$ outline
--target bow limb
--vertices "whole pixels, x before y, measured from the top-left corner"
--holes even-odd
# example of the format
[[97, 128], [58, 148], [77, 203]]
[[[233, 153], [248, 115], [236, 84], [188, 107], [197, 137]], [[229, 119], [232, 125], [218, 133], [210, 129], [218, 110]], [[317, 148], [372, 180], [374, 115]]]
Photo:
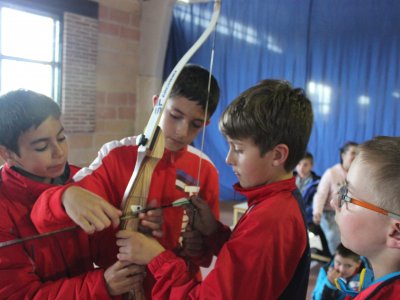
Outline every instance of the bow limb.
[[[136, 165], [125, 191], [122, 203], [122, 207], [125, 213], [125, 207], [129, 212], [130, 206], [129, 200], [131, 191], [137, 183], [136, 184], [137, 179], [140, 175], [142, 168], [142, 164], [150, 160], [145, 157], [154, 156], [155, 159], [160, 159], [163, 155], [159, 153], [164, 150], [164, 145], [159, 148], [156, 142], [164, 143], [164, 138], [159, 136], [163, 135], [158, 126], [160, 119], [165, 107], [173, 87], [181, 71], [190, 59], [206, 40], [215, 28], [219, 17], [221, 5], [221, 0], [214, 0], [214, 10], [209, 25], [199, 38], [180, 60], [174, 68], [166, 80], [163, 85], [157, 102], [153, 110], [149, 120], [146, 126], [143, 134], [138, 137], [137, 144], [139, 145]], [[143, 199], [143, 194], [134, 196], [137, 199]], [[148, 170], [148, 173], [152, 173], [152, 171]], [[151, 176], [147, 180], [151, 181]], [[147, 193], [145, 196], [147, 202]]]
[[[131, 213], [131, 210], [139, 210], [145, 207], [147, 200], [150, 185], [153, 172], [159, 160], [162, 158], [164, 150], [164, 136], [159, 126], [159, 122], [173, 87], [179, 75], [184, 67], [194, 54], [207, 39], [216, 26], [220, 11], [221, 0], [215, 0], [213, 14], [210, 23], [204, 32], [194, 44], [180, 60], [174, 68], [166, 80], [163, 85], [157, 102], [153, 109], [152, 113], [143, 134], [138, 137], [137, 143], [138, 147], [137, 158], [134, 170], [125, 191], [122, 203], [123, 216]], [[140, 219], [136, 218], [132, 220], [122, 220], [119, 228], [137, 231]], [[136, 300], [144, 299], [144, 291], [142, 289], [129, 292], [128, 298], [133, 298]]]
[[144, 133], [144, 138], [145, 146], [148, 146], [149, 141], [151, 141], [158, 125], [163, 111], [164, 111], [165, 105], [170, 95], [172, 89], [180, 73], [184, 67], [199, 48], [203, 45], [206, 40], [210, 35], [214, 29], [217, 23], [220, 12], [221, 0], [216, 0], [214, 3], [214, 10], [211, 19], [210, 23], [206, 29], [199, 38], [180, 60], [174, 68], [164, 83], [161, 90], [157, 103], [154, 108], [152, 114], [146, 127]]

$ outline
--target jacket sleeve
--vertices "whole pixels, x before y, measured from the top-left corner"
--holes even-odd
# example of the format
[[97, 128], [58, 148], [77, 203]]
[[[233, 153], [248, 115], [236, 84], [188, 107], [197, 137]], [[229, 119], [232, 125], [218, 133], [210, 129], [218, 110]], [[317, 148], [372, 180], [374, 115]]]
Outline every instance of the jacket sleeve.
[[[201, 194], [201, 196], [208, 204], [216, 219], [219, 220], [220, 216], [219, 199], [219, 183], [218, 174], [216, 168], [210, 163], [207, 174], [204, 178]], [[195, 264], [199, 266], [206, 267], [210, 267], [213, 257], [213, 249], [209, 248], [208, 245], [207, 238], [205, 241], [206, 246], [205, 251], [203, 255], [199, 257], [191, 257], [191, 261]]]
[[[81, 187], [96, 194], [117, 207], [120, 206], [125, 186], [130, 177], [129, 170], [133, 170], [135, 157], [131, 157], [130, 162], [125, 162], [124, 156], [119, 159], [114, 159], [118, 155], [118, 147], [121, 143], [117, 141], [113, 141], [104, 145], [100, 150], [97, 157], [89, 167], [81, 169], [73, 178], [74, 182], [64, 186], [58, 186], [47, 190], [36, 200], [31, 213], [31, 219], [39, 232], [44, 232], [58, 229], [70, 225], [74, 224], [66, 213], [62, 204], [62, 197], [65, 190], [72, 185]], [[122, 168], [120, 164], [128, 164], [132, 163], [132, 169], [128, 168]]]
[[[22, 244], [18, 244], [0, 249], [0, 299], [110, 299], [106, 287], [104, 280], [104, 271], [99, 269], [88, 271], [87, 273], [77, 276], [55, 280], [48, 278], [42, 278], [38, 276], [35, 270], [35, 263]], [[0, 236], [0, 241], [5, 241], [17, 239], [17, 235], [11, 233], [10, 228], [14, 228], [11, 220], [4, 214], [7, 210], [2, 209], [1, 215]], [[25, 243], [26, 247], [33, 247], [33, 242]], [[49, 264], [51, 264], [51, 257], [49, 257]]]
[[41, 195], [36, 201], [32, 209], [31, 214], [31, 219], [36, 228], [38, 232], [43, 233], [52, 231], [64, 228], [75, 224], [66, 213], [64, 208], [62, 204], [62, 196], [64, 192], [70, 185], [63, 186], [58, 186], [45, 190]]
[[[242, 230], [236, 230], [234, 235], [226, 242], [220, 251], [214, 267], [204, 280], [200, 282], [188, 274], [186, 265], [182, 259], [178, 258], [170, 251], [165, 251], [150, 262], [148, 268], [156, 279], [152, 294], [152, 299], [213, 299], [217, 300], [230, 299], [277, 299], [282, 293], [293, 275], [301, 255], [299, 249], [306, 246], [306, 235], [296, 246], [296, 250], [290, 246], [285, 249], [275, 249], [274, 245], [282, 242], [269, 237], [259, 226], [259, 222], [249, 220]], [[277, 273], [276, 268], [285, 268], [285, 271], [281, 270]], [[282, 256], [286, 258], [286, 263], [282, 264]], [[295, 229], [294, 233], [300, 232]], [[288, 226], [280, 226], [283, 228]]]
[[[103, 275], [103, 271], [99, 269], [83, 274], [83, 275], [70, 278], [65, 278], [54, 281], [49, 280], [44, 282], [31, 271], [33, 267], [28, 258], [21, 260], [13, 259], [13, 266], [7, 265], [4, 261], [0, 262], [0, 298], [3, 299], [111, 299], [105, 287]], [[15, 251], [13, 251], [14, 258], [16, 257]]]
[[326, 269], [328, 266], [326, 265], [325, 267], [321, 267], [318, 275], [315, 287], [312, 294], [312, 300], [338, 300], [344, 298], [344, 294], [341, 293], [328, 279]]
[[[214, 287], [219, 285], [218, 280], [208, 280], [208, 276], [203, 282], [199, 282], [196, 278], [191, 275], [184, 260], [182, 258], [178, 257], [171, 251], [167, 250], [152, 260], [148, 266], [149, 269], [156, 280], [156, 283], [152, 291], [152, 299], [202, 299], [203, 297], [211, 299], [234, 299], [229, 297], [225, 298], [223, 292], [215, 290], [216, 293], [214, 295]], [[222, 247], [227, 238], [226, 232], [230, 232], [230, 228], [219, 223], [218, 231], [206, 240], [213, 243], [210, 246], [210, 250], [218, 247]], [[225, 267], [229, 268], [229, 265], [219, 269], [219, 271], [223, 271]], [[221, 280], [223, 280], [223, 276], [222, 274], [218, 278], [222, 276]], [[232, 287], [228, 287], [229, 291]]]

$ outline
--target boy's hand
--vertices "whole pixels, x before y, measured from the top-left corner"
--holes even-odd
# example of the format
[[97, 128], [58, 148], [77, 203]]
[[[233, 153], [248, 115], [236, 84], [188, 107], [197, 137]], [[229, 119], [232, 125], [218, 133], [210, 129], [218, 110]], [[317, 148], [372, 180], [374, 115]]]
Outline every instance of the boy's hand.
[[340, 277], [340, 273], [335, 269], [333, 267], [329, 267], [328, 271], [327, 276], [328, 279], [331, 284], [335, 285], [335, 279], [339, 278]]
[[128, 292], [131, 290], [137, 290], [141, 288], [145, 275], [146, 275], [144, 266], [134, 265], [128, 262], [117, 261], [104, 272], [104, 277], [108, 293], [112, 296], [120, 295]]
[[192, 227], [197, 230], [204, 235], [208, 236], [215, 232], [218, 227], [216, 219], [213, 214], [210, 208], [206, 202], [197, 196], [190, 197], [192, 203], [195, 207], [195, 211], [186, 206], [187, 213], [189, 217], [189, 224], [192, 224]]
[[188, 226], [186, 230], [186, 231], [182, 233], [182, 246], [183, 254], [190, 257], [198, 257], [202, 255], [203, 255], [205, 249], [203, 237], [200, 232], [196, 230], [191, 230]]
[[72, 186], [66, 189], [62, 197], [62, 202], [66, 212], [71, 219], [83, 229], [86, 233], [91, 234], [96, 231], [100, 231], [110, 226], [111, 224], [116, 228], [119, 224], [122, 212], [97, 195], [89, 191], [79, 187]]
[[[146, 234], [150, 233], [155, 237], [161, 238], [163, 234], [162, 230], [163, 216], [162, 209], [153, 209], [155, 210], [150, 210], [145, 213], [140, 213], [139, 216], [140, 220], [139, 231]], [[154, 200], [150, 202], [148, 207], [156, 207], [158, 203]]]
[[126, 261], [131, 263], [142, 264], [147, 264], [155, 257], [161, 253], [165, 250], [158, 241], [139, 232], [135, 232], [126, 230], [122, 230], [116, 233], [117, 241], [117, 246], [119, 246], [119, 252], [117, 255], [118, 260], [122, 261]]
[[320, 225], [321, 218], [321, 214], [320, 213], [316, 213], [314, 214], [313, 215], [313, 220], [314, 224], [319, 225]]

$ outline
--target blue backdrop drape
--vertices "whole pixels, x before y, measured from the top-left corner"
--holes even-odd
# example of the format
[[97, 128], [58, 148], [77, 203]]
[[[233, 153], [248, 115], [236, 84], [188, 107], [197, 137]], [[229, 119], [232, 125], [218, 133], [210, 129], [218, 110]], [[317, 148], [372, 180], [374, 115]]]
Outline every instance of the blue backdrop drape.
[[[213, 73], [219, 83], [221, 90], [220, 105], [206, 130], [204, 151], [212, 159], [219, 171], [221, 180], [221, 200], [238, 199], [231, 188], [236, 179], [230, 167], [224, 163], [228, 147], [218, 130], [218, 118], [224, 108], [241, 92], [265, 78], [277, 78], [289, 80], [295, 86], [304, 88], [312, 101], [315, 118], [312, 135], [309, 144], [309, 150], [314, 156], [316, 173], [322, 174], [324, 170], [339, 161], [339, 147], [349, 140], [361, 142], [377, 135], [400, 135], [400, 1], [396, 0], [313, 0], [222, 0], [221, 14], [215, 36], [215, 55]], [[174, 8], [164, 73], [167, 74], [208, 25], [214, 4], [201, 3], [189, 5], [177, 4]], [[191, 61], [209, 68], [212, 38], [195, 55]], [[199, 137], [194, 144], [199, 147], [200, 143]]]

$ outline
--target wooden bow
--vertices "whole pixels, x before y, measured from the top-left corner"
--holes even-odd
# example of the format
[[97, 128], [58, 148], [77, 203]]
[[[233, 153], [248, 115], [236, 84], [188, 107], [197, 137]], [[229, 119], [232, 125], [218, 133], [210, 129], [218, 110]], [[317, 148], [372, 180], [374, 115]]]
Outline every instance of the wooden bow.
[[[164, 150], [164, 136], [159, 126], [159, 122], [173, 87], [181, 71], [195, 53], [206, 40], [214, 29], [216, 25], [220, 12], [221, 0], [215, 0], [213, 13], [210, 23], [204, 32], [194, 44], [180, 60], [174, 68], [166, 80], [163, 85], [157, 102], [153, 109], [152, 113], [143, 134], [139, 135], [137, 139], [138, 150], [136, 164], [133, 172], [125, 191], [121, 207], [124, 215], [132, 214], [132, 211], [137, 211], [143, 209], [146, 205], [150, 185], [153, 172], [159, 160], [162, 158]], [[121, 220], [120, 229], [127, 229], [137, 231], [139, 224], [139, 219], [135, 218], [130, 220]], [[143, 291], [135, 291], [135, 300], [144, 299]]]

